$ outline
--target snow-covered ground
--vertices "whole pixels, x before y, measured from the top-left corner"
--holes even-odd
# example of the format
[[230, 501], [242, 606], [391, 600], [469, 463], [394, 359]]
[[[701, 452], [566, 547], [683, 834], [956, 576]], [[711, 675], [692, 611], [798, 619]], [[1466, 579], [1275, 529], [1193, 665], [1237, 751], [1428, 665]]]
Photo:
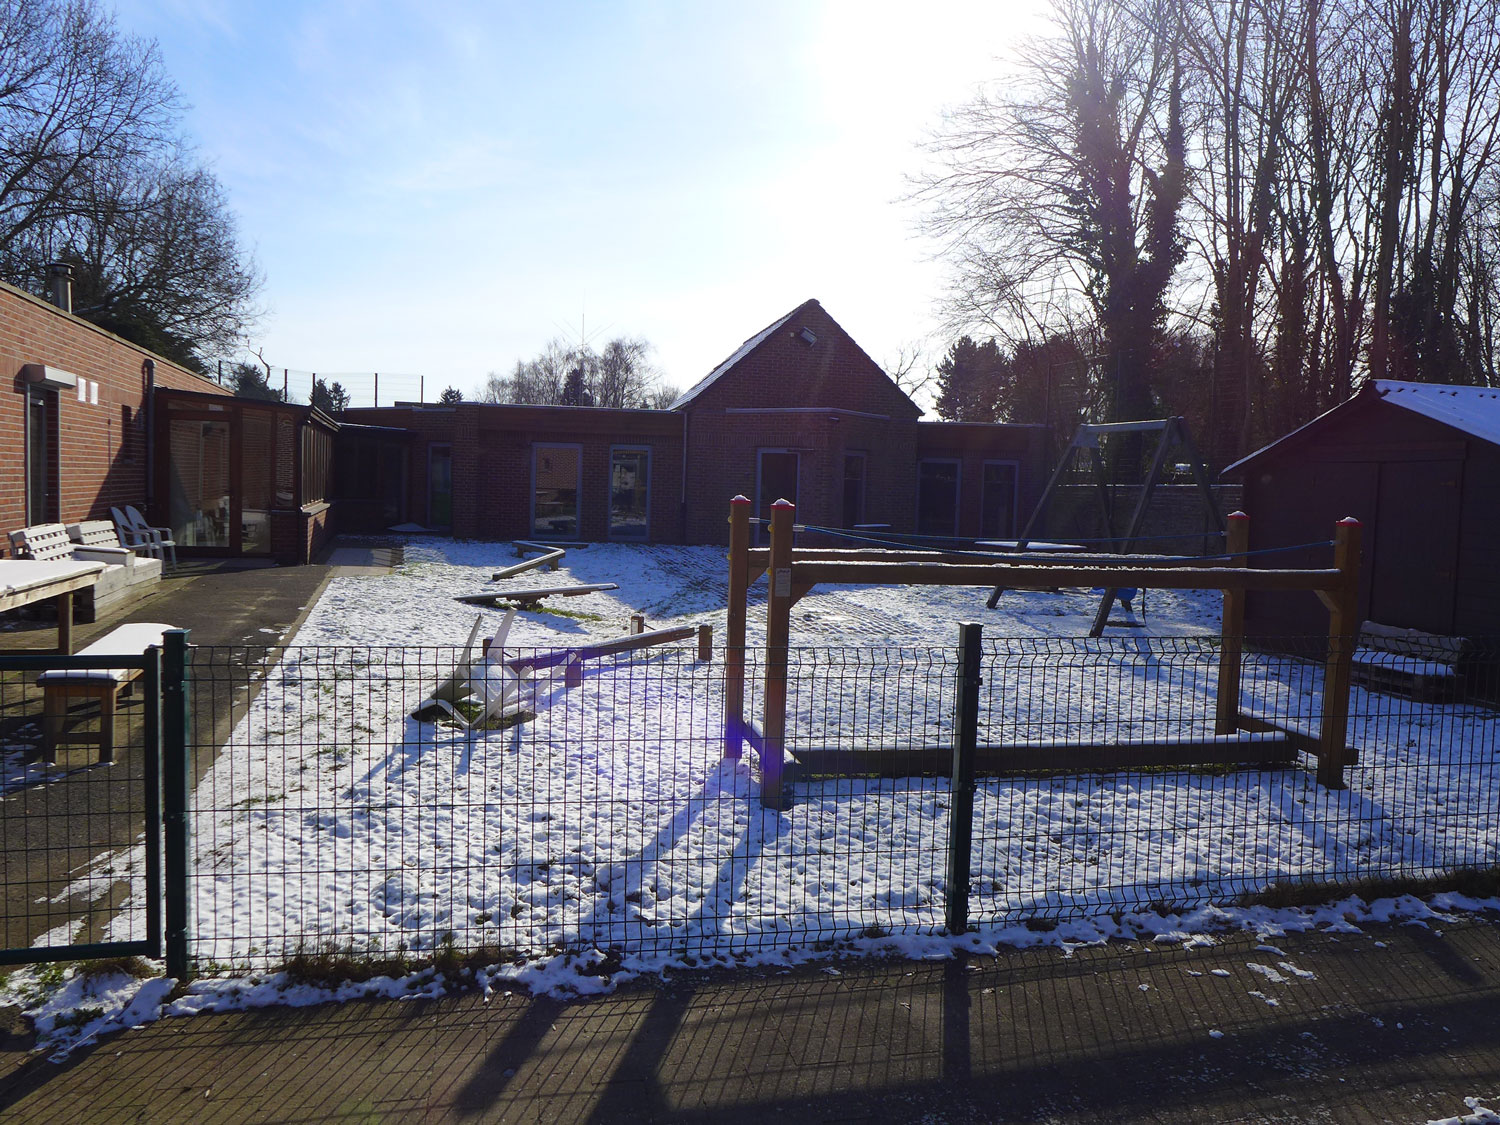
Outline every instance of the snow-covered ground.
[[[581, 687], [565, 688], [560, 671], [543, 673], [530, 688], [535, 721], [481, 734], [407, 718], [453, 657], [479, 612], [453, 597], [490, 588], [489, 572], [513, 560], [504, 545], [414, 539], [394, 575], [335, 578], [197, 793], [194, 953], [216, 966], [274, 964], [299, 948], [431, 949], [449, 936], [459, 948], [496, 947], [530, 957], [569, 947], [711, 960], [862, 936], [933, 934], [942, 928], [950, 788], [944, 779], [800, 781], [786, 812], [762, 808], [755, 757], [721, 757], [722, 664], [696, 662], [690, 645], [592, 663]], [[1365, 754], [1345, 792], [1320, 789], [1309, 771], [1170, 771], [981, 781], [976, 798], [972, 917], [982, 923], [1085, 917], [1123, 908], [1221, 903], [1281, 881], [1415, 874], [1500, 862], [1497, 716], [1476, 707], [1427, 707], [1356, 691], [1352, 740]], [[982, 739], [1137, 738], [1211, 731], [1218, 594], [1149, 593], [1143, 628], [1083, 642], [1098, 595], [1011, 592], [989, 613], [981, 589], [851, 587], [815, 590], [796, 607], [790, 745], [942, 745], [950, 735], [954, 648], [960, 621], [982, 620], [990, 638]], [[563, 571], [523, 574], [505, 586], [616, 581], [619, 590], [550, 603], [575, 615], [520, 613], [506, 651], [574, 645], [624, 634], [632, 611], [654, 626], [711, 623], [722, 642], [726, 585], [721, 549], [598, 545], [569, 551]], [[1320, 671], [1306, 664], [1250, 658], [1245, 681], [1246, 710], [1314, 723]], [[484, 636], [503, 615], [482, 610]], [[764, 616], [751, 606], [752, 646]]]
[[[119, 999], [93, 1022], [66, 1021], [51, 1042], [67, 1046], [112, 1025], [205, 1008], [430, 990], [434, 977], [321, 990], [292, 987], [272, 970], [296, 951], [496, 950], [480, 980], [576, 994], [669, 965], [795, 961], [839, 948], [929, 956], [1008, 945], [1072, 945], [1126, 935], [1207, 943], [1214, 928], [1245, 925], [1266, 933], [1500, 905], [1452, 895], [1296, 909], [1233, 906], [1238, 895], [1295, 880], [1417, 875], [1500, 862], [1500, 714], [1477, 707], [1420, 705], [1355, 690], [1350, 740], [1363, 754], [1345, 792], [1319, 789], [1309, 771], [1178, 770], [980, 780], [976, 794], [970, 934], [942, 934], [950, 789], [945, 779], [796, 781], [787, 811], [762, 807], [755, 756], [722, 757], [722, 661], [697, 662], [692, 643], [591, 663], [581, 685], [567, 688], [560, 669], [542, 673], [525, 689], [534, 720], [490, 732], [415, 721], [407, 715], [452, 663], [479, 613], [487, 636], [504, 616], [453, 599], [492, 588], [490, 572], [514, 560], [507, 545], [415, 538], [395, 574], [335, 577], [195, 792], [192, 950], [206, 979], [168, 1006], [126, 981], [73, 981], [34, 1008], [46, 1021], [104, 993]], [[1009, 592], [992, 612], [979, 589], [847, 587], [816, 590], [794, 608], [790, 746], [942, 746], [950, 736], [958, 623], [982, 621], [987, 635], [981, 740], [1152, 738], [1211, 732], [1219, 595], [1152, 592], [1135, 616], [1144, 626], [1084, 641], [1098, 595]], [[597, 545], [569, 551], [563, 570], [519, 575], [505, 587], [615, 581], [619, 590], [551, 602], [566, 613], [519, 613], [506, 656], [620, 636], [636, 611], [652, 626], [710, 623], [722, 645], [727, 590], [722, 549]], [[1247, 657], [1244, 710], [1315, 725], [1321, 670], [1295, 661]], [[762, 641], [764, 582], [752, 594], [750, 645]], [[141, 912], [121, 911], [115, 936], [126, 936]], [[200, 691], [215, 665], [200, 652]], [[759, 702], [752, 651], [750, 714]]]

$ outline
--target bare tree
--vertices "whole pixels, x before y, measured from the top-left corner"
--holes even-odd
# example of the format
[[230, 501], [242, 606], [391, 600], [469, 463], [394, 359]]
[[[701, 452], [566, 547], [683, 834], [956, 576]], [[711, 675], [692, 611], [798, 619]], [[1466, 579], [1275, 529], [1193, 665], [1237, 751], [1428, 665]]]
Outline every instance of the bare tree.
[[262, 282], [256, 266], [242, 249], [222, 185], [196, 159], [182, 137], [177, 92], [162, 70], [154, 44], [123, 35], [97, 0], [0, 0], [0, 269], [9, 281], [45, 293], [47, 263], [58, 259], [74, 266], [76, 313], [178, 361], [204, 371], [209, 354], [233, 352], [258, 311], [253, 302]]
[[1111, 418], [1144, 417], [1152, 410], [1149, 372], [1166, 320], [1168, 292], [1183, 252], [1179, 218], [1185, 187], [1185, 157], [1177, 21], [1169, 0], [1055, 0], [1052, 33], [1030, 46], [1020, 79], [997, 94], [984, 94], [949, 117], [934, 146], [944, 165], [922, 181], [918, 195], [930, 204], [927, 228], [947, 242], [957, 275], [949, 311], [956, 322], [989, 323], [1013, 340], [1026, 328], [1064, 322], [1082, 305], [1097, 318], [1109, 357], [1102, 367]]

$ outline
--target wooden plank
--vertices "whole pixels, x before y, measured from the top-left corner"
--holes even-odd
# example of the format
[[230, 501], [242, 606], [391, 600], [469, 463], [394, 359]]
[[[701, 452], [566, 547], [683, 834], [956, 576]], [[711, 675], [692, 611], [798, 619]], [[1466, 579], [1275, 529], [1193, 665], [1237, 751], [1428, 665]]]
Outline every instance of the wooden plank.
[[492, 581], [500, 581], [539, 567], [547, 566], [554, 572], [559, 569], [560, 561], [566, 556], [566, 549], [558, 548], [550, 551], [536, 558], [526, 559], [521, 562], [505, 568], [492, 574]]
[[475, 594], [457, 596], [456, 600], [475, 605], [491, 605], [499, 601], [531, 603], [553, 596], [574, 597], [596, 592], [615, 590], [619, 588], [616, 583], [597, 583], [571, 586], [502, 591], [487, 591]]
[[518, 671], [525, 669], [535, 670], [565, 664], [577, 660], [586, 660], [693, 638], [697, 633], [697, 626], [680, 626], [636, 634], [628, 634], [619, 638], [588, 645], [550, 651], [527, 657], [519, 657], [506, 661], [507, 666]]
[[794, 582], [813, 584], [867, 584], [1013, 587], [1017, 585], [1098, 587], [1108, 585], [1176, 589], [1283, 590], [1326, 590], [1338, 588], [1343, 576], [1338, 569], [1248, 569], [1228, 567], [1147, 567], [1131, 565], [1094, 566], [1030, 564], [1022, 565], [916, 563], [898, 564], [885, 563], [793, 562]]
[[[992, 776], [1041, 771], [1072, 772], [1110, 772], [1129, 769], [1170, 767], [1181, 768], [1240, 765], [1293, 766], [1298, 753], [1290, 738], [1278, 732], [1246, 733], [1232, 735], [1117, 743], [1076, 743], [1044, 741], [981, 746], [976, 749], [975, 774]], [[801, 776], [948, 776], [952, 767], [952, 748], [924, 747], [913, 749], [850, 750], [833, 748], [803, 748], [791, 750]]]

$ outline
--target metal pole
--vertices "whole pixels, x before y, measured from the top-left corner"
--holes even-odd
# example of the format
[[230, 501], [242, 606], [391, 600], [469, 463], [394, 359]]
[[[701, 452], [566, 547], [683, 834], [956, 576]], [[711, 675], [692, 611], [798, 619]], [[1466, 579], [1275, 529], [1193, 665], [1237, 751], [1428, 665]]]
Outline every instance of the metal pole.
[[742, 754], [745, 686], [748, 571], [750, 501], [742, 495], [737, 495], [730, 502], [730, 539], [725, 664], [724, 758], [738, 759]]
[[161, 648], [152, 645], [145, 652], [146, 663], [143, 674], [144, 730], [143, 760], [145, 795], [144, 807], [146, 830], [145, 846], [146, 910], [146, 930], [152, 958], [163, 955], [161, 749]]
[[960, 627], [952, 760], [948, 864], [945, 911], [945, 925], [950, 934], [963, 934], [967, 929], [973, 828], [974, 776], [979, 706], [982, 627], [979, 623], [962, 623]]
[[163, 634], [162, 724], [163, 754], [165, 937], [166, 974], [182, 982], [189, 977], [188, 939], [190, 922], [189, 894], [190, 884], [189, 844], [191, 829], [188, 806], [190, 771], [189, 747], [191, 724], [187, 686], [190, 674], [190, 655], [187, 630], [169, 630]]
[[790, 610], [793, 603], [792, 566], [795, 504], [783, 498], [771, 505], [771, 520], [764, 684], [764, 714], [763, 747], [761, 755], [762, 803], [768, 808], [784, 809], [782, 789], [786, 722], [789, 652]]

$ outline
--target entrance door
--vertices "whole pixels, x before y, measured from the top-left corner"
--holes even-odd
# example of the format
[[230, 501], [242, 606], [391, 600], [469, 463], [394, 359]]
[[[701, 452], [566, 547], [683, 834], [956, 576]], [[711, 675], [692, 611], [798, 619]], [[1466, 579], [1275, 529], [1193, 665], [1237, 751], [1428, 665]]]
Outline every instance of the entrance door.
[[433, 528], [449, 528], [452, 524], [452, 494], [451, 445], [434, 445], [429, 448], [428, 481], [428, 505], [427, 524]]
[[1379, 623], [1445, 634], [1453, 632], [1463, 461], [1386, 462], [1379, 465], [1379, 513], [1365, 549], [1371, 559], [1370, 616]]
[[1017, 484], [1017, 462], [984, 462], [983, 469], [981, 535], [986, 538], [1009, 538], [1015, 536], [1015, 515]]
[[[785, 499], [797, 504], [798, 497], [799, 453], [782, 450], [761, 450], [758, 455], [757, 496], [756, 510], [761, 519], [769, 521], [771, 514], [771, 506], [777, 499]], [[760, 526], [757, 535], [757, 543], [768, 543], [768, 522]]]
[[27, 522], [33, 524], [49, 522], [56, 518], [56, 497], [52, 411], [49, 400], [56, 398], [50, 392], [34, 390], [28, 393], [26, 400], [26, 445], [25, 454]]

